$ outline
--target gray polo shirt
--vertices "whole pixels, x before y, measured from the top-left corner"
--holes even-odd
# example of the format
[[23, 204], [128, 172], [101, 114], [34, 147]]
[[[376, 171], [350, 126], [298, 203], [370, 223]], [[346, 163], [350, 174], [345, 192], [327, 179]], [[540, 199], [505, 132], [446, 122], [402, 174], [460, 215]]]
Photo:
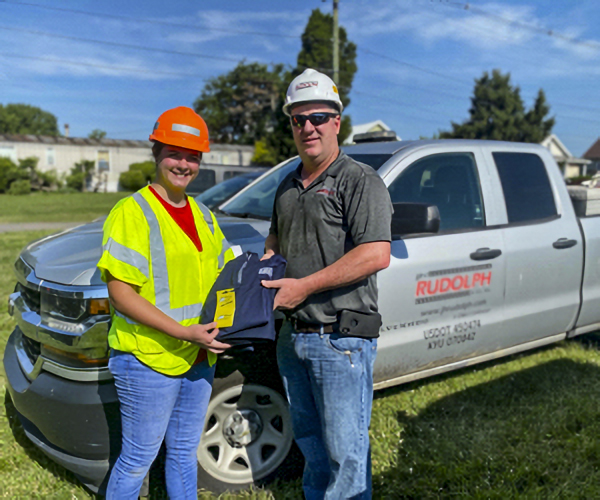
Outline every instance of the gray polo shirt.
[[[302, 164], [282, 181], [276, 194], [270, 232], [277, 236], [281, 254], [288, 260], [286, 277], [303, 278], [332, 264], [357, 245], [377, 241], [391, 241], [391, 218], [393, 210], [388, 191], [382, 180], [370, 166], [357, 162], [341, 151], [339, 156], [308, 188], [304, 189], [301, 177]], [[312, 295], [292, 312], [292, 317], [306, 322], [328, 324], [336, 322], [340, 311], [346, 309], [361, 312], [377, 312], [377, 291], [376, 274], [357, 283]]]

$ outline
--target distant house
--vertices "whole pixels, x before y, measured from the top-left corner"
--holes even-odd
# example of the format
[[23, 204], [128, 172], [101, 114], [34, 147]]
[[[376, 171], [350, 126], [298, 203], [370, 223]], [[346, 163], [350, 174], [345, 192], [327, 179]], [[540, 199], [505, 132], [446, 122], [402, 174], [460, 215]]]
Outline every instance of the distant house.
[[594, 144], [584, 153], [583, 157], [591, 162], [588, 168], [591, 170], [600, 171], [600, 138], [598, 138]]
[[565, 178], [577, 177], [578, 176], [587, 175], [588, 166], [592, 163], [589, 159], [574, 157], [571, 153], [555, 134], [551, 134], [542, 141], [541, 145], [547, 148], [551, 153], [561, 169]]
[[[89, 186], [93, 190], [113, 192], [119, 189], [119, 177], [122, 172], [127, 171], [130, 164], [152, 160], [151, 151], [151, 142], [142, 140], [97, 139], [27, 135], [18, 135], [0, 134], [0, 156], [11, 158], [14, 162], [29, 157], [39, 158], [38, 168], [42, 171], [54, 170], [59, 174], [69, 174], [72, 167], [83, 160], [92, 160], [95, 164], [94, 186]], [[203, 154], [202, 165], [211, 167], [223, 165], [241, 167], [250, 165], [254, 150], [253, 146], [211, 144], [211, 152]], [[217, 182], [223, 179], [223, 175], [217, 175]]]
[[[380, 120], [375, 121], [363, 124], [355, 125], [352, 128], [352, 132], [344, 142], [344, 144], [351, 144], [354, 142], [353, 139], [355, 135], [369, 132], [390, 131], [390, 127]], [[397, 136], [397, 140], [401, 140], [400, 137]]]

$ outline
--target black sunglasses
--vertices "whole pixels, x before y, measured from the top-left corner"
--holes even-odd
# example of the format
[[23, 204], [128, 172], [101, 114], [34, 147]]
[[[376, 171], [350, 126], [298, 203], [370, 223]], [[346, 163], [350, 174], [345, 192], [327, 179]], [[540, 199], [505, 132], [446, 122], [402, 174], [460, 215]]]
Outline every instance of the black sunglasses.
[[299, 128], [303, 128], [307, 120], [315, 127], [327, 123], [329, 119], [340, 115], [336, 113], [324, 112], [319, 112], [306, 115], [301, 115], [299, 114], [291, 116], [291, 121], [293, 125]]

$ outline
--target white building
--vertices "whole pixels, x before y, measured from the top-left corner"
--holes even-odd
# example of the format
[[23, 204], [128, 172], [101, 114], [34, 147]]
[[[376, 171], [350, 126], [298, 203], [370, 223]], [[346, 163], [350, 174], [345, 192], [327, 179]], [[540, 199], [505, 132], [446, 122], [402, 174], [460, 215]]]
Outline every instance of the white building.
[[[380, 120], [375, 121], [363, 124], [353, 125], [351, 134], [348, 136], [344, 142], [344, 144], [351, 144], [354, 142], [353, 139], [355, 135], [365, 133], [372, 132], [391, 131], [390, 127]], [[400, 136], [396, 136], [396, 140], [401, 140]]]
[[[0, 156], [7, 157], [15, 162], [30, 157], [39, 158], [38, 167], [41, 171], [55, 170], [59, 175], [63, 174], [68, 175], [75, 164], [84, 160], [92, 160], [95, 164], [96, 171], [94, 188], [100, 191], [117, 191], [120, 173], [128, 170], [129, 164], [152, 160], [151, 151], [151, 142], [139, 140], [97, 139], [25, 135], [0, 134]], [[211, 144], [211, 152], [203, 154], [203, 165], [212, 167], [216, 166], [245, 167], [250, 165], [254, 150], [253, 146]], [[223, 180], [223, 175], [217, 175], [217, 182]]]
[[541, 145], [545, 147], [549, 150], [560, 167], [565, 178], [569, 178], [573, 177], [582, 176], [587, 174], [587, 168], [591, 161], [587, 159], [574, 157], [571, 153], [555, 134], [551, 134], [542, 141]]

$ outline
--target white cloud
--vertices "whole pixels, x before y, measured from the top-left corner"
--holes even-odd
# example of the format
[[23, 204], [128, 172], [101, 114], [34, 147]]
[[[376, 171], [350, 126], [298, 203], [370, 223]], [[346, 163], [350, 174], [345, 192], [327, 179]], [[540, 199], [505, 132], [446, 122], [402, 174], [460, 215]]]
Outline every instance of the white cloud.
[[[461, 42], [472, 50], [493, 52], [509, 48], [549, 46], [580, 56], [589, 57], [595, 49], [571, 43], [563, 39], [546, 35], [543, 31], [553, 20], [545, 20], [536, 15], [536, 9], [533, 5], [521, 4], [493, 3], [479, 4], [467, 9], [441, 3], [410, 1], [402, 0], [394, 3], [386, 0], [372, 0], [366, 8], [347, 3], [342, 17], [343, 25], [347, 27], [352, 37], [367, 40], [379, 35], [402, 35], [413, 36], [429, 46], [446, 42]], [[585, 30], [580, 26], [567, 26], [559, 32], [567, 37], [577, 37]]]

